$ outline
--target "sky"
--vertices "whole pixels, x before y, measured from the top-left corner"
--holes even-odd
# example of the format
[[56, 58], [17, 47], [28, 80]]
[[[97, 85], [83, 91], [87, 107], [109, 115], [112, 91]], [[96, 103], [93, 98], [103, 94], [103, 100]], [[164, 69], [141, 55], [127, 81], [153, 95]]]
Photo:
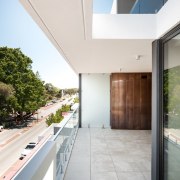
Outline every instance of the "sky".
[[113, 0], [93, 0], [93, 12], [99, 14], [107, 14], [111, 12], [111, 11]]
[[18, 0], [0, 0], [0, 47], [5, 46], [13, 48], [20, 48], [23, 53], [32, 59], [33, 63], [32, 68], [34, 72], [39, 72], [41, 79], [47, 83], [51, 83], [55, 86], [59, 88], [69, 88], [78, 87], [78, 76], [70, 67], [56, 49], [47, 38], [38, 26], [32, 19], [24, 9]]
[[[78, 87], [78, 78], [77, 74], [73, 71], [60, 54], [47, 38], [40, 28], [38, 26], [32, 19], [20, 3], [19, 0], [0, 0], [0, 47], [6, 46], [12, 48], [20, 48], [23, 53], [27, 56], [31, 58], [33, 62], [32, 64], [32, 68], [34, 72], [39, 72], [41, 79], [47, 83], [51, 83], [55, 86], [59, 88], [69, 88]], [[112, 0], [93, 0], [93, 13], [109, 13], [112, 5]]]

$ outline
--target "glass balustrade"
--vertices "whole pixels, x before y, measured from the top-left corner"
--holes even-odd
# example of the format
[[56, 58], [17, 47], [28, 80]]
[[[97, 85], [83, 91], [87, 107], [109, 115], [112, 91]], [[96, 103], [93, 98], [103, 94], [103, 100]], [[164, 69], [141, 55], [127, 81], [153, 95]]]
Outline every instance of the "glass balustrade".
[[[137, 14], [156, 14], [164, 5], [168, 0], [133, 0], [135, 1], [129, 0], [104, 0], [93, 0], [93, 13], [98, 14]], [[114, 13], [115, 10], [113, 9], [116, 9], [116, 13]]]
[[70, 156], [71, 148], [72, 150], [73, 144], [75, 139], [79, 124], [78, 113], [79, 112], [78, 108], [72, 112], [69, 116], [65, 118], [61, 124], [62, 124], [59, 130], [53, 138], [52, 140], [56, 142], [56, 175], [57, 179], [62, 179], [63, 176], [67, 165], [68, 160]]
[[130, 14], [156, 14], [162, 7], [167, 1], [168, 0], [136, 0], [130, 12]]

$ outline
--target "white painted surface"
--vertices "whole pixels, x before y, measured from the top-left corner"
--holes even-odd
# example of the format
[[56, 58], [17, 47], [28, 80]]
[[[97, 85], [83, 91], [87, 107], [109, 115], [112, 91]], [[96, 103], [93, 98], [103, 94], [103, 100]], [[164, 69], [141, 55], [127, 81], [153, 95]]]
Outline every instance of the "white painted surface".
[[165, 34], [166, 33], [175, 26], [179, 23], [180, 23], [180, 0], [168, 0], [161, 10], [158, 13], [156, 19], [157, 17], [157, 33], [156, 37], [158, 38]]
[[94, 14], [93, 16], [92, 37], [96, 39], [154, 39], [156, 35], [156, 15], [152, 14], [102, 14]]
[[[152, 41], [163, 34], [176, 25], [180, 18], [180, 0], [169, 0], [157, 15], [149, 15], [146, 14], [142, 15], [135, 14], [135, 15], [122, 14], [116, 15], [117, 14], [96, 15], [92, 16], [92, 0], [87, 1], [85, 0], [80, 1], [78, 0], [69, 1], [65, 0], [53, 0], [53, 4], [51, 0], [34, 0], [28, 1], [24, 0], [20, 0], [22, 4], [45, 33], [53, 44], [65, 59], [77, 73], [106, 73], [119, 72], [120, 67], [123, 72], [151, 72], [152, 68]], [[136, 61], [135, 58], [137, 55], [141, 55], [141, 61]], [[94, 34], [93, 37], [97, 39], [92, 38], [92, 29]], [[92, 19], [93, 21], [93, 28], [92, 28]]]
[[[152, 39], [91, 39], [92, 33], [91, 34], [92, 25], [91, 21], [92, 17], [92, 0], [88, 1], [84, 0], [83, 1], [75, 0], [71, 1], [63, 0], [56, 0], [52, 2], [51, 0], [32, 0], [30, 1], [20, 0], [24, 6], [37, 23], [42, 29], [59, 52], [63, 55], [65, 59], [77, 73], [106, 73], [119, 72], [120, 67], [123, 72], [150, 72], [152, 68], [152, 52], [151, 47]], [[142, 55], [142, 61], [136, 61], [135, 58], [136, 55]]]
[[110, 127], [110, 75], [108, 74], [82, 74], [82, 127], [88, 127], [88, 123], [91, 127], [102, 127], [103, 125], [106, 127]]
[[117, 0], [114, 0], [112, 6], [111, 10], [111, 14], [117, 14]]
[[168, 0], [166, 3], [157, 14], [94, 14], [93, 16], [92, 37], [95, 39], [154, 39], [162, 37], [162, 36], [179, 23], [180, 23], [180, 1], [178, 0]]
[[52, 179], [52, 178], [54, 174], [55, 169], [54, 164], [54, 162], [52, 161], [47, 171], [46, 172], [45, 176], [44, 176], [43, 180], [48, 180]]

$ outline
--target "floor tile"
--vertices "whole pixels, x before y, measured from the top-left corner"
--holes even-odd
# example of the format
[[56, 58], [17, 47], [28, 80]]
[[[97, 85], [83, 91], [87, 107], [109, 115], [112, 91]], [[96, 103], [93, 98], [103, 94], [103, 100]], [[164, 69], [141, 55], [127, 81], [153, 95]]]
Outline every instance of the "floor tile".
[[104, 172], [102, 173], [93, 173], [91, 176], [91, 180], [118, 180], [117, 176], [115, 172]]
[[146, 180], [142, 173], [138, 172], [131, 172], [125, 173], [127, 172], [120, 172], [122, 173], [118, 173], [118, 180]]
[[150, 180], [151, 178], [151, 131], [141, 130], [118, 130], [95, 128], [80, 128], [78, 133], [69, 163], [65, 176], [64, 180]]

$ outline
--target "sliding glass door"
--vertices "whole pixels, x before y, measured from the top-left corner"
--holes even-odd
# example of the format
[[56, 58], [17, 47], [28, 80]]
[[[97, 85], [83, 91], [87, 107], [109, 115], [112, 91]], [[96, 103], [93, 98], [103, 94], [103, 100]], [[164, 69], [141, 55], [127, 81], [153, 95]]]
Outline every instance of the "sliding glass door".
[[167, 41], [163, 44], [163, 54], [164, 58], [163, 69], [163, 132], [164, 136], [163, 141], [163, 162], [164, 180], [180, 180], [180, 34], [179, 34]]

